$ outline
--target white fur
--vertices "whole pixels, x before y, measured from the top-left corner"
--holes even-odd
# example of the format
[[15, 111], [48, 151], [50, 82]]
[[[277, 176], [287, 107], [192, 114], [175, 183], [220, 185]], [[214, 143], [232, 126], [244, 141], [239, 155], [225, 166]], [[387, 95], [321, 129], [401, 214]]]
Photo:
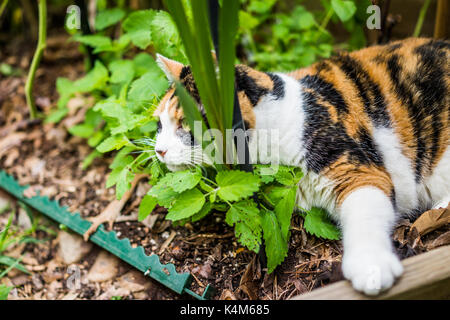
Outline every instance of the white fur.
[[161, 131], [158, 133], [155, 146], [155, 150], [167, 151], [164, 157], [157, 153], [156, 154], [159, 160], [165, 163], [169, 170], [174, 171], [186, 168], [188, 166], [194, 164], [196, 159], [201, 155], [201, 146], [192, 146], [184, 144], [180, 138], [175, 134], [178, 128], [175, 121], [171, 119], [168, 110], [168, 105], [169, 101], [167, 101], [165, 109], [160, 115], [161, 127]]
[[394, 187], [397, 210], [402, 213], [408, 213], [417, 208], [418, 204], [418, 200], [417, 191], [413, 166], [409, 158], [406, 157], [403, 153], [403, 149], [393, 129], [387, 128], [374, 128], [373, 135], [374, 139], [383, 158], [384, 164], [391, 177]]
[[446, 207], [450, 201], [450, 147], [447, 148], [442, 157], [434, 169], [432, 175], [424, 180], [424, 188], [422, 188], [422, 193], [421, 198], [423, 199], [428, 197], [430, 202], [426, 204], [428, 208], [432, 206], [437, 208], [442, 207]]
[[[255, 116], [256, 120], [255, 131], [262, 130], [277, 130], [280, 138], [276, 147], [279, 151], [279, 158], [281, 163], [287, 165], [299, 165], [303, 154], [301, 146], [302, 129], [304, 120], [301, 105], [302, 98], [300, 94], [300, 86], [298, 82], [287, 76], [282, 74], [278, 74], [285, 82], [285, 94], [283, 98], [278, 100], [270, 94], [262, 97], [259, 103], [254, 108]], [[249, 148], [255, 148], [254, 144], [259, 142], [255, 139], [250, 139]], [[264, 163], [271, 159], [262, 159]], [[256, 148], [263, 147], [258, 145]]]
[[[333, 186], [331, 181], [325, 177], [318, 175], [313, 172], [307, 171], [303, 159], [305, 152], [301, 144], [303, 133], [304, 115], [302, 107], [303, 99], [301, 95], [301, 88], [299, 82], [294, 79], [283, 74], [277, 74], [284, 82], [285, 94], [283, 98], [279, 100], [270, 95], [263, 97], [254, 109], [256, 120], [255, 131], [271, 129], [278, 130], [280, 139], [275, 149], [279, 149], [279, 159], [281, 164], [302, 167], [304, 176], [299, 184], [299, 189], [297, 195], [297, 204], [302, 208], [307, 210], [314, 206], [325, 208], [329, 213], [335, 213], [335, 196], [333, 192]], [[263, 145], [253, 146], [261, 140], [250, 139], [250, 149], [256, 148], [261, 149]], [[271, 162], [267, 159], [260, 159], [264, 163]]]
[[340, 209], [341, 223], [342, 224], [344, 253], [342, 267], [344, 276], [351, 281], [354, 288], [367, 294], [373, 295], [392, 286], [394, 281], [403, 271], [402, 265], [393, 251], [390, 237], [390, 233], [395, 220], [395, 213], [390, 200], [382, 191], [374, 187], [365, 187], [356, 190], [346, 197]]

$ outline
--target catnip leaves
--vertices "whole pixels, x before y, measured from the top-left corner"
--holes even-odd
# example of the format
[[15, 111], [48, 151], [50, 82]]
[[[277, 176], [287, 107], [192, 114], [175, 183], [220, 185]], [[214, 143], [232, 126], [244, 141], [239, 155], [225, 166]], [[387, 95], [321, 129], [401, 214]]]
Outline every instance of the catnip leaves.
[[[225, 222], [235, 230], [235, 235], [239, 243], [254, 252], [259, 252], [263, 237], [265, 242], [268, 272], [272, 272], [287, 256], [289, 242], [291, 221], [293, 212], [298, 209], [296, 205], [296, 188], [302, 176], [301, 170], [297, 168], [280, 166], [273, 174], [267, 175], [269, 167], [256, 164], [254, 173], [245, 172], [238, 170], [226, 170], [217, 172], [214, 176], [207, 176], [199, 168], [175, 172], [170, 172], [160, 177], [144, 198], [139, 209], [139, 220], [143, 220], [150, 214], [157, 204], [169, 209], [165, 218], [179, 224], [198, 221], [214, 211], [225, 213]], [[306, 231], [319, 237], [331, 239], [339, 239], [339, 232], [329, 220], [324, 212], [318, 209], [313, 209], [305, 214], [305, 227]], [[254, 196], [259, 198], [259, 206], [255, 203]]]

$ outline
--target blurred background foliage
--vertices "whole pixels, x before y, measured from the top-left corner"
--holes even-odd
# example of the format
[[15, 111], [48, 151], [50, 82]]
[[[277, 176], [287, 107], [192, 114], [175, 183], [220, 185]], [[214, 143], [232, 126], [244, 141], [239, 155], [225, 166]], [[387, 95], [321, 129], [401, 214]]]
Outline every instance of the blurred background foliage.
[[[265, 71], [287, 71], [306, 66], [322, 58], [326, 58], [340, 50], [355, 50], [370, 44], [411, 36], [425, 0], [410, 0], [406, 2], [401, 0], [380, 0], [376, 1], [364, 0], [241, 0], [240, 25], [237, 47], [239, 61]], [[47, 0], [49, 34], [60, 32], [66, 18], [66, 10], [71, 5], [85, 2], [90, 13], [88, 19], [92, 29], [117, 39], [119, 27], [110, 28], [125, 17], [131, 11], [150, 8], [158, 10], [165, 9], [161, 0], [90, 0], [83, 1], [64, 0]], [[12, 35], [19, 35], [35, 40], [37, 36], [37, 0], [0, 0], [0, 7], [5, 4], [4, 12], [0, 15], [0, 43], [6, 44]], [[366, 28], [365, 23], [368, 16], [365, 9], [373, 3], [381, 7], [384, 24], [381, 31], [371, 31]], [[432, 0], [425, 17], [421, 35], [432, 36], [438, 0]], [[177, 46], [165, 49], [167, 56], [173, 56]], [[95, 19], [102, 21], [95, 26]], [[147, 48], [148, 52], [155, 49]]]

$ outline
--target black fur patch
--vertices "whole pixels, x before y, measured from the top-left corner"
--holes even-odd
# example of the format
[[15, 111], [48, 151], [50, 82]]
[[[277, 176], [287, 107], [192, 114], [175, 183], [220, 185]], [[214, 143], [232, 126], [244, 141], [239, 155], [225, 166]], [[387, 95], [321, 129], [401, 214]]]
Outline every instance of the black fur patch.
[[277, 75], [272, 73], [268, 73], [268, 74], [273, 82], [273, 89], [271, 93], [272, 95], [276, 97], [277, 100], [283, 98], [285, 94], [284, 81]]
[[369, 75], [364, 69], [360, 63], [348, 55], [344, 54], [332, 59], [334, 63], [338, 66], [355, 85], [357, 87], [359, 95], [362, 99], [364, 104], [364, 109], [367, 114], [376, 127], [390, 127], [391, 123], [389, 115], [387, 110], [385, 101], [378, 85], [374, 82], [372, 80]]
[[246, 71], [241, 67], [237, 65], [235, 74], [236, 82], [238, 92], [243, 91], [249, 99], [253, 107], [257, 104], [261, 97], [265, 95], [269, 92], [267, 89], [257, 85], [253, 78], [249, 77]]
[[349, 110], [343, 98], [341, 93], [337, 90], [336, 90], [332, 84], [324, 80], [318, 75], [308, 75], [301, 79], [301, 84], [306, 88], [314, 90], [316, 94], [320, 95], [323, 100], [328, 102], [332, 105], [337, 109], [338, 113], [343, 113], [347, 114]]
[[303, 108], [305, 113], [305, 121], [303, 137], [303, 143], [306, 150], [306, 162], [308, 169], [318, 173], [336, 161], [343, 155], [347, 154], [350, 162], [355, 164], [366, 165], [373, 164], [381, 166], [383, 161], [370, 135], [361, 128], [357, 139], [351, 138], [347, 133], [344, 126], [340, 123], [333, 123], [326, 107], [319, 104], [315, 95], [311, 92], [303, 90], [302, 94], [304, 98]]

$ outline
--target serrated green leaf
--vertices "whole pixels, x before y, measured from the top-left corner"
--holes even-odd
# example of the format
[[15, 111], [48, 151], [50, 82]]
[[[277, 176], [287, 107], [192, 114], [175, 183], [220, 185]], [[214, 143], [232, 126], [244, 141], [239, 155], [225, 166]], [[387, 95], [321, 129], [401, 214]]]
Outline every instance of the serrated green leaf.
[[123, 133], [127, 132], [135, 128], [139, 125], [145, 122], [147, 119], [144, 115], [138, 114], [133, 113], [127, 106], [121, 106], [123, 105], [111, 99], [98, 102], [94, 107], [94, 110], [101, 112], [104, 117], [112, 119], [109, 123], [112, 135]]
[[164, 172], [161, 167], [158, 161], [153, 161], [150, 168], [151, 179], [150, 184], [155, 184], [157, 180], [160, 176], [164, 174]]
[[152, 212], [155, 207], [157, 203], [157, 199], [154, 197], [149, 195], [145, 195], [142, 200], [139, 207], [138, 218], [139, 222], [143, 220]]
[[64, 107], [62, 108], [60, 108], [56, 109], [46, 116], [45, 121], [45, 123], [56, 123], [58, 122], [68, 114], [69, 110], [68, 108]]
[[202, 192], [197, 189], [192, 189], [184, 192], [179, 195], [176, 199], [173, 205], [169, 210], [166, 219], [170, 220], [175, 221], [188, 218], [192, 216], [201, 210], [205, 202], [205, 197]]
[[125, 17], [125, 13], [122, 9], [118, 8], [112, 8], [110, 9], [101, 10], [97, 15], [95, 19], [95, 29], [98, 30], [102, 30], [106, 28], [115, 24]]
[[285, 196], [281, 198], [281, 199], [276, 205], [274, 209], [277, 219], [279, 223], [282, 235], [286, 242], [288, 242], [288, 238], [291, 222], [291, 218], [295, 207], [296, 199], [296, 192], [295, 188], [288, 188], [288, 191]]
[[171, 189], [167, 184], [167, 180], [165, 176], [158, 181], [156, 185], [153, 186], [147, 194], [152, 196], [156, 198], [158, 200], [158, 204], [168, 209], [171, 208], [172, 205], [177, 198], [179, 194]]
[[104, 88], [108, 79], [108, 71], [102, 63], [98, 60], [96, 60], [94, 68], [89, 71], [86, 76], [77, 80], [73, 84], [73, 92], [79, 92], [83, 93], [86, 92], [90, 92], [94, 90]]
[[304, 222], [304, 227], [307, 232], [316, 236], [321, 237], [327, 239], [336, 240], [340, 239], [341, 235], [339, 230], [329, 219], [325, 210], [318, 208], [314, 207], [307, 212]]
[[139, 77], [150, 71], [161, 72], [161, 71], [155, 60], [154, 60], [152, 56], [147, 53], [143, 52], [142, 52], [138, 54], [133, 58], [134, 69], [137, 76]]
[[259, 247], [261, 243], [261, 219], [259, 214], [259, 210], [254, 202], [250, 200], [245, 200], [233, 204], [227, 212], [225, 222], [229, 225], [235, 227], [235, 234], [238, 241], [249, 249], [255, 252], [259, 252]]
[[161, 96], [168, 88], [169, 84], [163, 72], [159, 69], [155, 69], [148, 72], [139, 78], [132, 82], [130, 90], [128, 96], [129, 99], [139, 101], [150, 101], [157, 97]]
[[88, 140], [88, 144], [89, 146], [94, 148], [103, 140], [105, 136], [105, 132], [103, 131], [98, 131], [94, 133], [93, 134]]
[[121, 149], [116, 155], [113, 161], [109, 167], [110, 169], [123, 168], [128, 165], [133, 161], [133, 157], [128, 154], [134, 149], [131, 147], [126, 147], [122, 149]]
[[97, 158], [101, 156], [101, 153], [96, 150], [94, 150], [87, 156], [83, 159], [82, 165], [82, 169], [84, 170], [89, 167], [92, 162]]
[[295, 183], [294, 178], [291, 172], [289, 167], [281, 166], [280, 167], [279, 165], [278, 170], [274, 175], [275, 180], [276, 180], [280, 183], [286, 186], [291, 186]]
[[[63, 108], [65, 108], [67, 104], [67, 103], [73, 94], [74, 92], [74, 87], [73, 82], [66, 78], [58, 77], [56, 81], [56, 88], [59, 95], [58, 103], [57, 103], [59, 111]], [[58, 122], [59, 120], [55, 121], [47, 121], [50, 122]], [[49, 118], [48, 116], [47, 119]]]
[[116, 197], [119, 201], [122, 198], [123, 194], [131, 188], [131, 183], [134, 177], [134, 174], [127, 168], [129, 167], [125, 167], [119, 174], [116, 183]]
[[102, 153], [104, 153], [108, 152], [112, 150], [118, 150], [129, 143], [128, 139], [123, 135], [114, 135], [116, 136], [111, 136], [106, 139], [100, 143], [101, 144], [96, 147], [96, 150]]
[[151, 23], [155, 15], [155, 11], [151, 10], [139, 10], [131, 13], [124, 21], [122, 25], [124, 30], [126, 31], [130, 38], [133, 44], [140, 48], [140, 49], [144, 49], [151, 44], [152, 40], [151, 33]]
[[94, 129], [91, 125], [85, 124], [80, 124], [70, 127], [68, 130], [72, 135], [84, 138], [88, 138], [94, 133]]
[[252, 173], [236, 170], [231, 170], [227, 171], [220, 171], [216, 177], [216, 181], [219, 187], [218, 192], [219, 197], [227, 201], [237, 201], [240, 199], [245, 198], [250, 196], [259, 189], [260, 179]]
[[344, 22], [347, 21], [355, 14], [356, 10], [356, 6], [354, 2], [347, 0], [331, 0], [331, 4], [333, 8], [340, 20]]
[[93, 35], [76, 35], [74, 36], [74, 40], [75, 40], [90, 47], [94, 48], [93, 54], [94, 53], [99, 53], [104, 51], [108, 51], [112, 50], [112, 42], [110, 38], [102, 35], [95, 34]]
[[282, 263], [287, 255], [288, 249], [288, 243], [284, 237], [283, 237], [281, 229], [276, 216], [274, 212], [265, 209], [262, 213], [262, 223], [263, 235], [265, 242], [266, 253], [267, 259], [267, 266], [269, 274], [274, 271], [277, 266]]
[[210, 192], [214, 190], [215, 189], [211, 187], [211, 186], [207, 184], [202, 180], [200, 180], [199, 184], [202, 190], [208, 192]]
[[115, 60], [109, 65], [109, 69], [111, 72], [110, 82], [113, 83], [128, 83], [132, 81], [134, 77], [135, 72], [134, 71], [134, 64], [132, 60]]
[[180, 193], [186, 190], [194, 188], [201, 180], [201, 172], [197, 171], [193, 172], [189, 170], [184, 170], [186, 171], [181, 171], [169, 173], [165, 176], [167, 186], [171, 187], [175, 192]]
[[298, 28], [301, 30], [306, 30], [316, 25], [316, 22], [314, 18], [313, 14], [308, 11], [302, 6], [296, 6], [298, 7], [294, 10], [293, 15], [294, 19], [297, 24]]
[[202, 209], [191, 217], [191, 221], [194, 222], [198, 221], [202, 219], [211, 212], [212, 207], [210, 202], [206, 202], [203, 206]]
[[157, 51], [180, 62], [185, 62], [184, 54], [182, 53], [183, 49], [179, 35], [175, 25], [171, 17], [167, 12], [163, 11], [157, 11], [154, 16], [151, 23], [151, 35], [153, 43]]

